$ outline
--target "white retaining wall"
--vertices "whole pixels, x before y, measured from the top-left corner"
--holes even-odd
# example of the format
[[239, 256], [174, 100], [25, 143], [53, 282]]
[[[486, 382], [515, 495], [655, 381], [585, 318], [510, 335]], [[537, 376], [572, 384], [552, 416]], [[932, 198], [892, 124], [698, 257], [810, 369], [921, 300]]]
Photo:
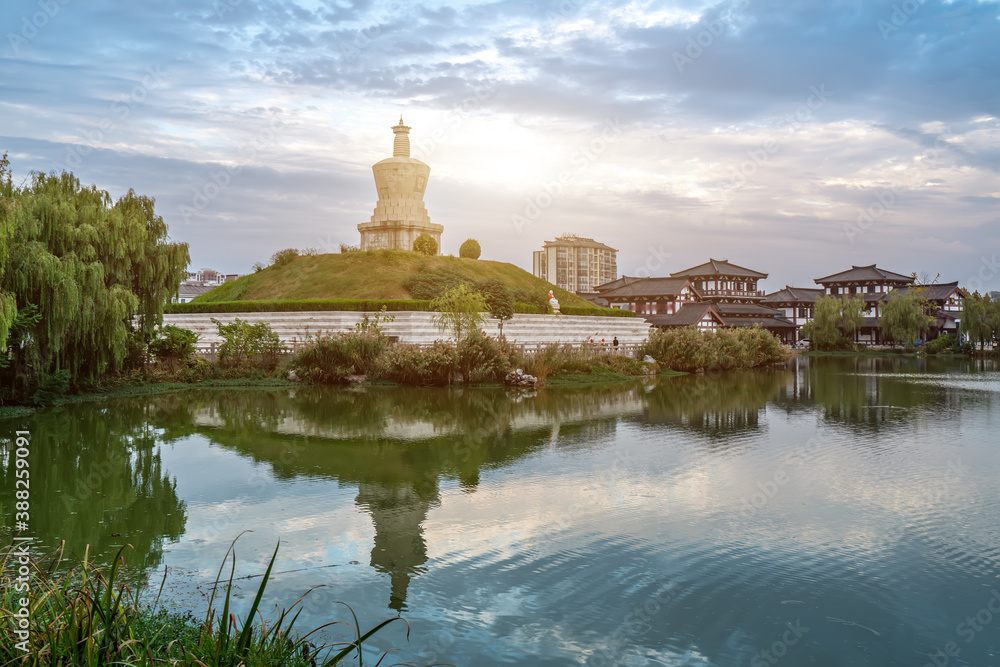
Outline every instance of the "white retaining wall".
[[[557, 344], [572, 345], [588, 344], [592, 337], [596, 343], [603, 338], [608, 346], [616, 335], [621, 346], [637, 345], [648, 338], [650, 327], [641, 317], [604, 317], [530, 314], [516, 314], [513, 318], [504, 323], [503, 332], [508, 341], [529, 346], [541, 346]], [[284, 343], [293, 349], [299, 344], [316, 335], [355, 331], [355, 326], [365, 315], [360, 312], [327, 311], [269, 313], [262, 312], [210, 314], [165, 314], [162, 323], [191, 330], [200, 335], [199, 347], [222, 342], [212, 318], [229, 324], [236, 319], [252, 323], [260, 321], [268, 322]], [[431, 312], [400, 311], [391, 313], [396, 319], [381, 326], [386, 335], [396, 337], [402, 343], [426, 345], [447, 337], [433, 324]], [[499, 321], [489, 317], [483, 328], [490, 336], [499, 333]]]

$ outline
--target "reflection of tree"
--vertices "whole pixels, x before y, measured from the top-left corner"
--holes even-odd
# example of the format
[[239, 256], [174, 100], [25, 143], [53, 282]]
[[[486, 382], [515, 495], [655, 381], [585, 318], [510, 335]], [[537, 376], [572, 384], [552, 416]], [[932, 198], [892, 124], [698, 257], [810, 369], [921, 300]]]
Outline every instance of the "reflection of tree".
[[783, 369], [778, 369], [678, 377], [660, 383], [645, 396], [648, 420], [655, 423], [669, 423], [692, 429], [714, 437], [727, 437], [739, 432], [760, 428], [760, 415], [767, 403], [778, 396], [783, 385], [789, 381], [792, 373]]
[[917, 408], [930, 402], [941, 403], [941, 392], [893, 376], [899, 374], [914, 375], [925, 371], [925, 360], [916, 358], [870, 357], [831, 357], [809, 359], [804, 375], [804, 382], [808, 385], [817, 405], [821, 407], [826, 420], [865, 430], [878, 430], [887, 426], [905, 424], [912, 408]]
[[[178, 539], [186, 521], [184, 506], [178, 498], [174, 482], [165, 474], [157, 446], [158, 434], [147, 424], [144, 400], [114, 400], [100, 405], [76, 405], [43, 412], [31, 418], [25, 426], [31, 432], [30, 477], [30, 534], [47, 547], [56, 547], [64, 539], [68, 549], [82, 556], [88, 544], [94, 562], [109, 562], [121, 544], [131, 544], [134, 549], [125, 551], [126, 561], [134, 576], [161, 563], [163, 538]], [[12, 442], [6, 441], [0, 444], [3, 482], [0, 492], [6, 516], [13, 506], [14, 476]]]

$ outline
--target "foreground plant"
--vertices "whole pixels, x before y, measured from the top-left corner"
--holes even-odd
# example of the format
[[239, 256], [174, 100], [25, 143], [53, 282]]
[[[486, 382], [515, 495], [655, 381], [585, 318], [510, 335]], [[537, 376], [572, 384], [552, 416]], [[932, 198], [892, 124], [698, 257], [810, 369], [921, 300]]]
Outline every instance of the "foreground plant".
[[[164, 586], [162, 581], [152, 607], [139, 603], [143, 590], [132, 591], [121, 579], [124, 546], [117, 552], [113, 563], [103, 571], [89, 560], [89, 549], [69, 570], [63, 568], [64, 545], [43, 562], [33, 560], [29, 565], [30, 595], [14, 586], [19, 565], [12, 546], [6, 549], [1, 557], [3, 594], [0, 612], [0, 664], [97, 666], [102, 665], [146, 666], [167, 665], [210, 667], [325, 666], [339, 665], [354, 656], [359, 666], [363, 664], [362, 648], [373, 635], [395, 621], [407, 622], [399, 617], [386, 620], [362, 633], [356, 616], [348, 605], [353, 622], [333, 621], [298, 636], [294, 631], [301, 609], [296, 609], [313, 589], [304, 594], [271, 624], [258, 611], [278, 553], [276, 546], [246, 618], [240, 619], [230, 611], [235, 564], [235, 539], [228, 549], [213, 586], [205, 616], [201, 623], [191, 616], [156, 610]], [[340, 624], [350, 627], [353, 640], [316, 645], [313, 637], [322, 630]], [[22, 627], [21, 600], [28, 594], [27, 640], [15, 631]], [[221, 591], [220, 586], [227, 561], [231, 571]], [[221, 609], [217, 614], [216, 597], [222, 594]], [[381, 664], [387, 654], [383, 654], [376, 665]]]

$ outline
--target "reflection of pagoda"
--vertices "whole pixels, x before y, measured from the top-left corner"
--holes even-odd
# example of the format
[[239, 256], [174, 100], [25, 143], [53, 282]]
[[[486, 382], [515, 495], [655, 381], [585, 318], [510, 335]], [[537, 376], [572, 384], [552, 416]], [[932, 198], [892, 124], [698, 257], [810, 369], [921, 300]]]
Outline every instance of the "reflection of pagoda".
[[390, 487], [364, 482], [360, 483], [356, 503], [367, 507], [371, 514], [375, 528], [374, 546], [371, 555], [371, 566], [379, 571], [390, 575], [391, 587], [389, 607], [397, 611], [404, 611], [408, 586], [412, 575], [422, 573], [422, 566], [427, 560], [426, 545], [422, 532], [421, 524], [426, 518], [429, 508], [438, 501], [436, 480], [433, 491], [429, 497], [417, 492], [412, 485]]
[[393, 157], [382, 160], [372, 166], [378, 194], [378, 200], [370, 221], [358, 225], [362, 250], [387, 249], [413, 250], [413, 241], [421, 234], [427, 233], [435, 240], [440, 248], [443, 226], [431, 222], [423, 201], [423, 197], [430, 171], [429, 166], [419, 160], [410, 157], [409, 127], [405, 126], [401, 117], [398, 125], [392, 128], [394, 134]]

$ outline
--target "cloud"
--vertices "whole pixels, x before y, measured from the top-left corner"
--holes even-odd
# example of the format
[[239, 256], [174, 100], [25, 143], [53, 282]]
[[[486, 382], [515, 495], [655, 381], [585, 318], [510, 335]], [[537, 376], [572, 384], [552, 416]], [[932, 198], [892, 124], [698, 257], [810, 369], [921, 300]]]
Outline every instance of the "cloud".
[[[279, 247], [335, 236], [349, 243], [375, 203], [369, 166], [390, 150], [388, 126], [403, 112], [433, 169], [426, 199], [432, 219], [445, 225], [444, 251], [473, 235], [500, 258], [526, 266], [541, 241], [567, 230], [609, 241], [620, 249], [620, 266], [641, 265], [652, 246], [667, 244], [681, 268], [722, 254], [782, 277], [780, 284], [810, 279], [819, 264], [833, 270], [872, 259], [902, 271], [915, 263], [959, 276], [976, 248], [995, 247], [1000, 233], [995, 181], [1000, 161], [1000, 123], [994, 115], [1000, 93], [1000, 43], [995, 39], [1000, 6], [994, 2], [928, 0], [900, 17], [891, 2], [740, 0], [716, 2], [443, 2], [430, 6], [385, 2], [186, 1], [148, 6], [116, 0], [66, 4], [28, 39], [0, 41], [0, 149], [16, 153], [15, 170], [50, 170], [91, 148], [75, 170], [82, 179], [118, 193], [130, 186], [156, 196], [175, 237], [190, 241], [196, 263], [239, 272]], [[573, 174], [563, 194], [520, 234], [511, 235], [511, 220], [613, 120], [624, 129], [606, 149]], [[239, 168], [242, 173], [196, 217], [178, 213], [218, 169]], [[861, 242], [851, 243], [844, 230], [894, 188], [897, 193]], [[0, 22], [16, 35], [39, 8], [35, 1], [17, 0], [0, 6]], [[150, 68], [163, 76], [144, 86]]]

